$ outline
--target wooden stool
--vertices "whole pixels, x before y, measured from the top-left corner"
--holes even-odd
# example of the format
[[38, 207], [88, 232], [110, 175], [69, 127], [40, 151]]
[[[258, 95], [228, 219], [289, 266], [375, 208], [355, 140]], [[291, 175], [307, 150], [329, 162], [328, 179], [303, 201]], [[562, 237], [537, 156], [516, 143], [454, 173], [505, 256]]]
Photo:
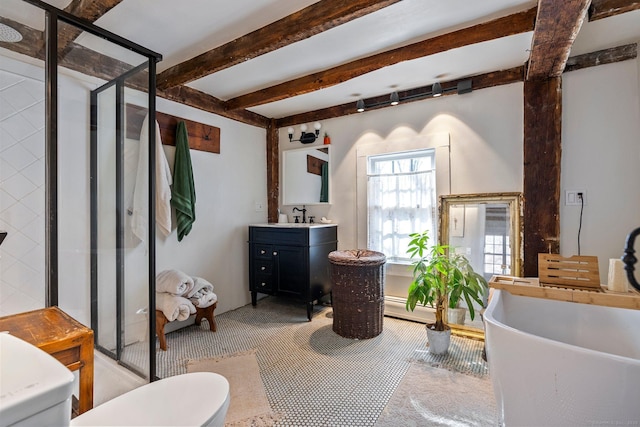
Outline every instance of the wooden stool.
[[[208, 307], [202, 308], [196, 307], [196, 313], [195, 324], [200, 326], [202, 318], [208, 319], [209, 324], [209, 329], [214, 332], [218, 331], [214, 316], [214, 311], [217, 306], [217, 302]], [[169, 321], [161, 310], [156, 310], [156, 333], [159, 339], [160, 347], [163, 351], [167, 351], [166, 336], [165, 338], [164, 327]]]
[[57, 307], [51, 307], [33, 311], [0, 317], [0, 331], [8, 331], [13, 335], [32, 344], [51, 355], [62, 363], [71, 371], [79, 370], [79, 387], [78, 410], [80, 414], [93, 408], [94, 351], [93, 331], [75, 320]]

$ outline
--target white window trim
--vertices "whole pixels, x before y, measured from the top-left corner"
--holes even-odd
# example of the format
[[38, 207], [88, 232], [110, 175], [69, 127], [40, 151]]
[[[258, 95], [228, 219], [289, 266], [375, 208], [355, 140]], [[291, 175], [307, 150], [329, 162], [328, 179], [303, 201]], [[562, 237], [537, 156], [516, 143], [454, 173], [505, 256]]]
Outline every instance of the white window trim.
[[[419, 135], [409, 138], [395, 139], [363, 145], [357, 148], [356, 180], [356, 223], [358, 248], [367, 248], [367, 235], [368, 231], [367, 212], [367, 157], [373, 155], [433, 148], [435, 152], [436, 178], [436, 202], [437, 204], [441, 195], [450, 194], [450, 134], [446, 132], [424, 135]], [[406, 263], [387, 263], [387, 274], [411, 277], [411, 272]]]

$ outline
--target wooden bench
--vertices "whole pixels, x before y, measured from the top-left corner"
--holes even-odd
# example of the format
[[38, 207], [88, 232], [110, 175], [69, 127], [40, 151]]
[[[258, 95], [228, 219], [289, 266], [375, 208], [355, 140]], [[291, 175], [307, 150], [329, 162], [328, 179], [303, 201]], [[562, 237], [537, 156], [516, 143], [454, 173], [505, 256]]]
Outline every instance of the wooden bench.
[[[217, 302], [210, 306], [203, 308], [196, 308], [196, 313], [195, 324], [200, 325], [203, 318], [207, 319], [210, 331], [217, 332], [217, 327], [214, 316], [214, 311], [217, 306]], [[159, 339], [161, 349], [165, 351], [167, 350], [167, 344], [164, 330], [166, 325], [169, 321], [161, 310], [156, 310], [156, 333]]]

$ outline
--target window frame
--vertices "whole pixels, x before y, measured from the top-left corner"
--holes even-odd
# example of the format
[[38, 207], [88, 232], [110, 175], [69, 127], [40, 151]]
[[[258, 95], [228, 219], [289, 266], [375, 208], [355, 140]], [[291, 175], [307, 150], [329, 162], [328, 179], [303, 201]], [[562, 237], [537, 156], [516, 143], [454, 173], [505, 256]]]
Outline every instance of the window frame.
[[[450, 135], [447, 131], [427, 134], [414, 134], [409, 136], [389, 137], [383, 142], [378, 135], [372, 133], [362, 136], [361, 140], [371, 142], [359, 144], [356, 151], [356, 237], [356, 243], [359, 248], [367, 248], [368, 243], [367, 194], [367, 156], [378, 154], [407, 151], [412, 151], [429, 148], [435, 148], [436, 182], [436, 199], [439, 200], [440, 196], [450, 193], [451, 184], [450, 167]], [[396, 276], [411, 277], [411, 272], [406, 263], [396, 263], [389, 260], [386, 264], [387, 275]]]

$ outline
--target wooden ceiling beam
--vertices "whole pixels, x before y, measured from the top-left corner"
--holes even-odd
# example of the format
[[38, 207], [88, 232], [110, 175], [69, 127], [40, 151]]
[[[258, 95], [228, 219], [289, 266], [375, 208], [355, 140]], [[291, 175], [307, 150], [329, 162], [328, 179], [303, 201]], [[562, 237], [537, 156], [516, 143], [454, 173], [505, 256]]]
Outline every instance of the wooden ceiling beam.
[[537, 15], [529, 62], [526, 76], [527, 80], [542, 79], [561, 75], [563, 71], [573, 43], [586, 17], [591, 0], [539, 0]]
[[0, 42], [0, 47], [4, 48], [11, 51], [41, 60], [44, 60], [45, 56], [45, 41], [44, 32], [32, 28], [13, 20], [0, 16], [0, 23], [4, 24], [18, 31], [22, 36], [22, 40], [19, 42]]
[[[185, 86], [180, 86], [164, 91], [157, 90], [158, 96], [250, 125], [266, 128], [270, 122], [267, 118], [256, 113], [244, 110], [234, 111], [228, 111], [221, 100], [212, 96]], [[72, 42], [68, 45], [68, 53], [59, 60], [59, 66], [108, 81], [130, 70], [132, 66]], [[0, 42], [0, 47], [44, 61], [44, 47], [45, 43], [44, 32], [32, 28], [6, 18], [0, 17], [0, 22], [10, 26], [22, 34], [24, 40], [16, 43]], [[146, 91], [147, 87], [146, 73], [141, 73], [127, 80], [127, 85], [137, 90]]]
[[589, 10], [589, 21], [594, 21], [600, 19], [635, 10], [640, 9], [640, 1], [634, 0], [592, 0]]
[[246, 110], [241, 110], [231, 111], [227, 110], [223, 101], [213, 96], [189, 87], [184, 85], [162, 90], [157, 89], [157, 96], [215, 114], [227, 118], [247, 124], [263, 128], [267, 128], [269, 124], [269, 119], [256, 113]]
[[[637, 58], [637, 44], [635, 43], [579, 55], [569, 58], [564, 73], [584, 68], [629, 60]], [[458, 82], [464, 80], [472, 80], [472, 90], [476, 91], [481, 89], [524, 81], [525, 66], [520, 66], [509, 69], [482, 74], [442, 83], [442, 87], [445, 91], [444, 96], [456, 94], [455, 92], [447, 92], [446, 89], [456, 87]], [[344, 116], [357, 113], [354, 102], [349, 103], [285, 117], [275, 120], [278, 128], [286, 127]], [[388, 104], [389, 94], [379, 96], [366, 99], [365, 104], [376, 106], [367, 108], [367, 112], [375, 109], [394, 107]], [[431, 91], [431, 86], [425, 86], [399, 92], [400, 99], [413, 95]], [[424, 97], [407, 100], [403, 100], [402, 104], [410, 102], [426, 100]]]
[[174, 66], [158, 74], [157, 80], [159, 89], [165, 89], [187, 83], [249, 60], [330, 29], [398, 2], [400, 0], [356, 0], [346, 1], [322, 0], [259, 29]]
[[637, 58], [637, 43], [626, 45], [602, 50], [572, 57], [568, 60], [564, 71], [568, 72], [594, 66], [608, 64]]
[[[524, 81], [524, 66], [518, 66], [510, 69], [477, 75], [447, 82], [443, 82], [442, 85], [444, 91], [443, 96], [454, 95], [458, 92], [452, 91], [447, 91], [447, 89], [456, 87], [459, 81], [472, 80], [472, 90], [476, 90]], [[348, 103], [277, 119], [276, 124], [277, 128], [293, 126], [303, 123], [309, 123], [354, 114], [359, 114], [356, 110], [356, 101]], [[412, 102], [425, 100], [425, 97], [420, 97], [420, 94], [431, 93], [432, 86], [430, 85], [398, 92], [402, 104]], [[365, 105], [375, 105], [372, 107], [367, 107], [366, 111], [392, 107], [389, 102], [389, 93], [376, 97], [365, 99]], [[416, 98], [410, 99], [404, 99], [413, 96]]]
[[[90, 23], [94, 22], [106, 13], [119, 4], [122, 0], [72, 0], [71, 3], [63, 10]], [[75, 41], [83, 31], [72, 25], [66, 24], [61, 24], [58, 29], [58, 46], [59, 58], [69, 53], [71, 43]]]
[[438, 36], [409, 45], [357, 60], [273, 86], [240, 96], [226, 102], [229, 109], [241, 109], [264, 104], [326, 88], [387, 66], [447, 51], [452, 49], [534, 30], [536, 7], [532, 9]]

